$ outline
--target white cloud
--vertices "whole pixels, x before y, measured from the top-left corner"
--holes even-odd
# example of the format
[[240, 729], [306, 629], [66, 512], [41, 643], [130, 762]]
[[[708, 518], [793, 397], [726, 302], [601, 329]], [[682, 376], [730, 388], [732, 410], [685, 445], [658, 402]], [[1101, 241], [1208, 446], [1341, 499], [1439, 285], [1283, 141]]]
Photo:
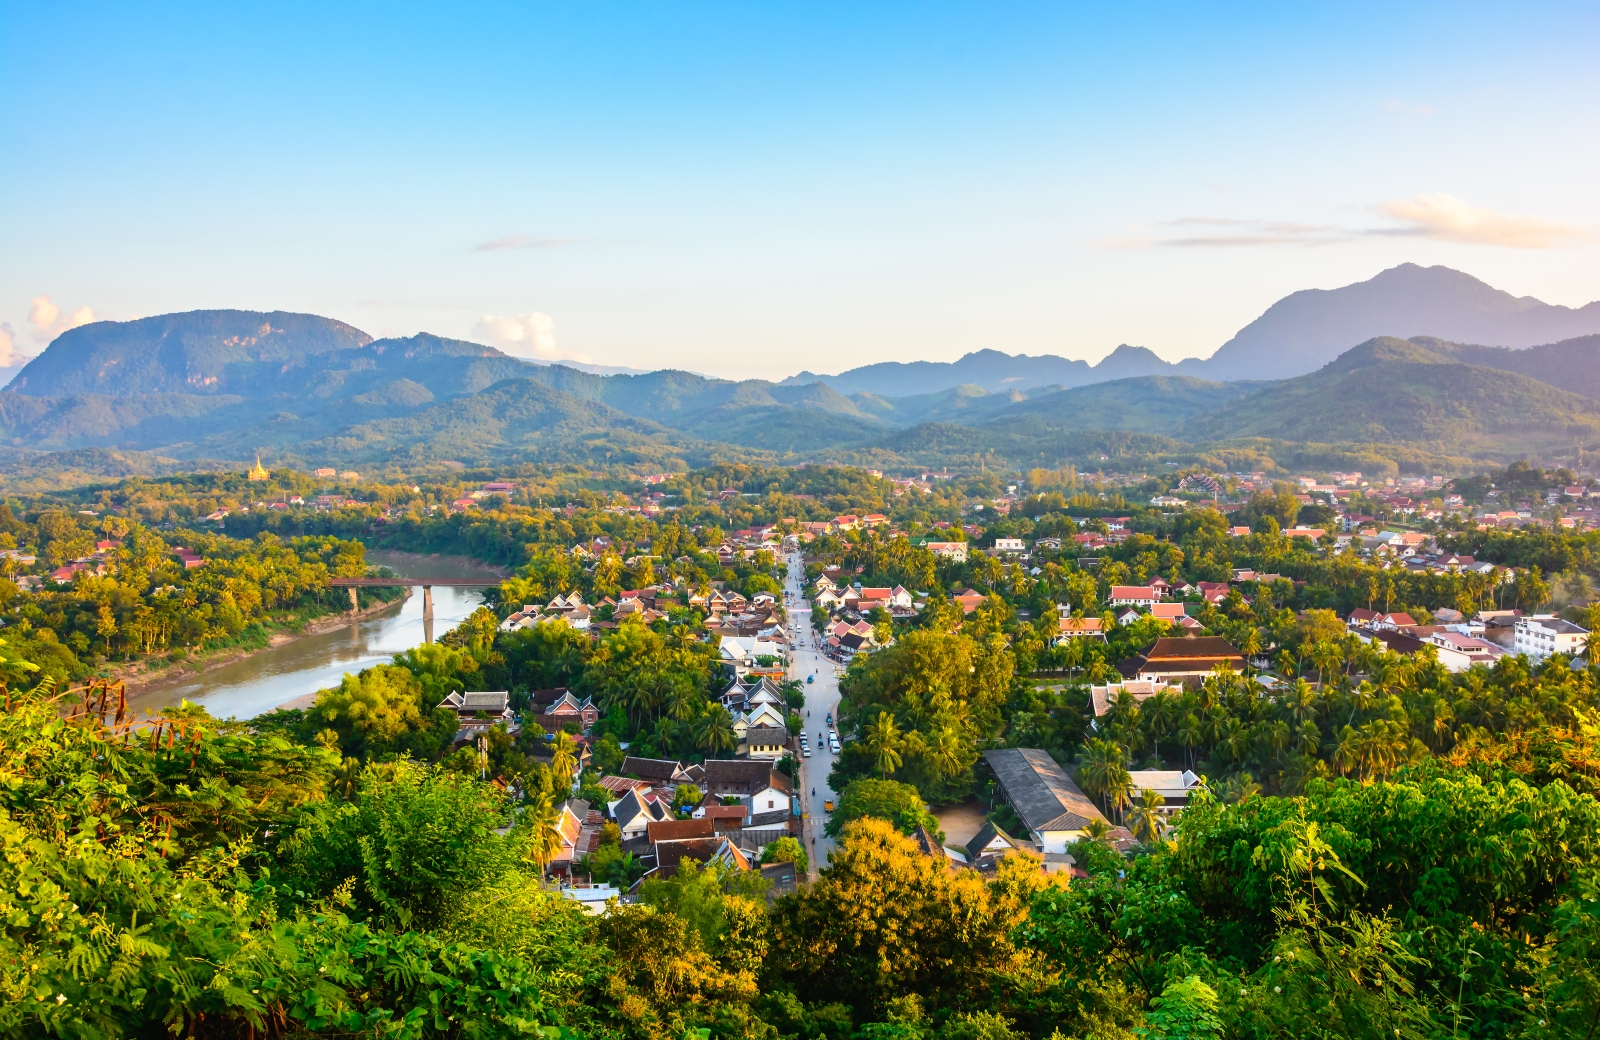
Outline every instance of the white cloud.
[[1383, 203], [1382, 209], [1390, 217], [1405, 222], [1407, 226], [1382, 232], [1390, 234], [1412, 235], [1458, 242], [1530, 249], [1541, 249], [1582, 242], [1594, 237], [1591, 229], [1533, 217], [1514, 216], [1498, 213], [1487, 207], [1472, 207], [1466, 201], [1445, 193], [1421, 195], [1409, 200], [1390, 199]]
[[540, 361], [571, 360], [590, 361], [586, 355], [560, 348], [555, 337], [553, 320], [548, 314], [534, 312], [511, 316], [485, 315], [473, 328], [473, 336], [486, 340], [513, 356]]
[[93, 322], [96, 318], [90, 307], [80, 307], [64, 318], [61, 309], [53, 302], [47, 293], [33, 299], [28, 319], [33, 328], [31, 335], [36, 342], [47, 343], [65, 331]]
[[11, 325], [7, 323], [0, 323], [0, 368], [9, 368], [18, 366], [30, 360], [32, 356], [23, 354], [15, 348], [15, 334]]

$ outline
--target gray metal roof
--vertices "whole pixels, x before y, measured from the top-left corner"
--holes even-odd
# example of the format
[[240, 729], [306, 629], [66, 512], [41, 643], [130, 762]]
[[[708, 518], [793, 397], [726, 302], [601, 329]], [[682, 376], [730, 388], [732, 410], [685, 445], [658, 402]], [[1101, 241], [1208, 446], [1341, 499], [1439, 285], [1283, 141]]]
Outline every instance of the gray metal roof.
[[1024, 823], [1033, 832], [1082, 830], [1092, 820], [1105, 818], [1093, 803], [1047, 753], [1038, 749], [1001, 749], [985, 752], [985, 758], [1004, 791], [1005, 796]]

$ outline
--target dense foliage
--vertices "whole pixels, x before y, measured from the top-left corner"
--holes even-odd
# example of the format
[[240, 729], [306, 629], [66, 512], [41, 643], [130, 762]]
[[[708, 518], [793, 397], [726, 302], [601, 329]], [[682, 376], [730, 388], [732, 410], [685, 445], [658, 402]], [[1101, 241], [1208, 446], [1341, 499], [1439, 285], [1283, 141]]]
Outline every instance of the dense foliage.
[[[328, 588], [328, 578], [366, 573], [362, 543], [330, 536], [283, 538], [268, 533], [246, 540], [200, 530], [162, 531], [124, 515], [97, 516], [50, 508], [20, 517], [0, 503], [0, 592], [0, 613], [18, 644], [58, 679], [82, 677], [104, 661], [179, 661], [194, 651], [234, 645], [263, 646], [272, 630], [301, 625], [309, 618], [350, 609], [347, 592]], [[399, 590], [362, 590], [368, 601], [399, 596]], [[175, 551], [181, 548], [205, 562], [189, 567]], [[18, 587], [28, 575], [37, 586], [29, 592]]]

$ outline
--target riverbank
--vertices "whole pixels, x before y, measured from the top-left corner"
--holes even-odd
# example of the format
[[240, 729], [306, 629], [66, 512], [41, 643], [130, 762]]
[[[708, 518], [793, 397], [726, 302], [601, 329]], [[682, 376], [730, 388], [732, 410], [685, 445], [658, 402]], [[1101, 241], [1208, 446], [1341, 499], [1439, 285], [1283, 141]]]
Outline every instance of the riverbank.
[[198, 659], [193, 657], [177, 662], [160, 657], [115, 665], [101, 670], [100, 675], [124, 683], [130, 693], [152, 685], [170, 683], [198, 677], [301, 639], [335, 630], [382, 614], [386, 611], [400, 608], [414, 594], [411, 588], [405, 588], [402, 598], [389, 601], [380, 601], [358, 611], [326, 615], [311, 619], [295, 629], [281, 629], [273, 632], [264, 646], [249, 648], [228, 648], [216, 651]]

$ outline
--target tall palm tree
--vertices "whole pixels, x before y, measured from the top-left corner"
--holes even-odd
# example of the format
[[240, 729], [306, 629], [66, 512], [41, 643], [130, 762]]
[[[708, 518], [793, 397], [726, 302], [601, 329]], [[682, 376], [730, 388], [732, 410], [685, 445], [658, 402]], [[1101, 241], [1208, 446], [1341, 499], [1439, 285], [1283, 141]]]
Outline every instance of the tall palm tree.
[[1201, 742], [1203, 734], [1201, 722], [1195, 714], [1191, 713], [1184, 717], [1177, 730], [1177, 739], [1188, 755], [1190, 769], [1195, 765], [1194, 750]]
[[1260, 633], [1254, 624], [1247, 625], [1241, 638], [1238, 648], [1245, 662], [1246, 673], [1250, 674], [1253, 669], [1252, 662], [1261, 652], [1262, 644]]
[[1062, 648], [1063, 658], [1071, 674], [1076, 675], [1077, 671], [1083, 660], [1084, 652], [1084, 647], [1081, 637], [1069, 637]]
[[550, 768], [560, 782], [557, 788], [570, 787], [572, 777], [577, 767], [578, 762], [576, 742], [571, 735], [564, 732], [558, 732], [554, 738]]
[[1350, 691], [1351, 712], [1347, 720], [1347, 725], [1352, 725], [1356, 714], [1368, 712], [1378, 700], [1378, 693], [1370, 682], [1364, 681]]
[[1178, 704], [1169, 694], [1162, 692], [1151, 697], [1142, 704], [1140, 714], [1152, 741], [1154, 752], [1159, 758], [1160, 750], [1159, 742], [1170, 730], [1178, 710]]
[[528, 836], [524, 854], [539, 866], [541, 874], [544, 868], [561, 848], [561, 835], [559, 828], [562, 817], [561, 809], [546, 797], [523, 809], [523, 819], [527, 826]]
[[946, 778], [954, 777], [962, 769], [962, 753], [964, 742], [958, 728], [953, 723], [946, 723], [935, 731], [927, 755], [931, 764]]
[[1344, 656], [1342, 647], [1331, 641], [1320, 641], [1312, 645], [1308, 654], [1313, 666], [1317, 668], [1319, 677], [1319, 684], [1325, 686], [1328, 672], [1338, 667], [1342, 663]]
[[892, 714], [886, 711], [879, 711], [876, 722], [867, 725], [865, 731], [866, 745], [884, 779], [897, 770], [902, 764], [900, 749], [902, 734]]

